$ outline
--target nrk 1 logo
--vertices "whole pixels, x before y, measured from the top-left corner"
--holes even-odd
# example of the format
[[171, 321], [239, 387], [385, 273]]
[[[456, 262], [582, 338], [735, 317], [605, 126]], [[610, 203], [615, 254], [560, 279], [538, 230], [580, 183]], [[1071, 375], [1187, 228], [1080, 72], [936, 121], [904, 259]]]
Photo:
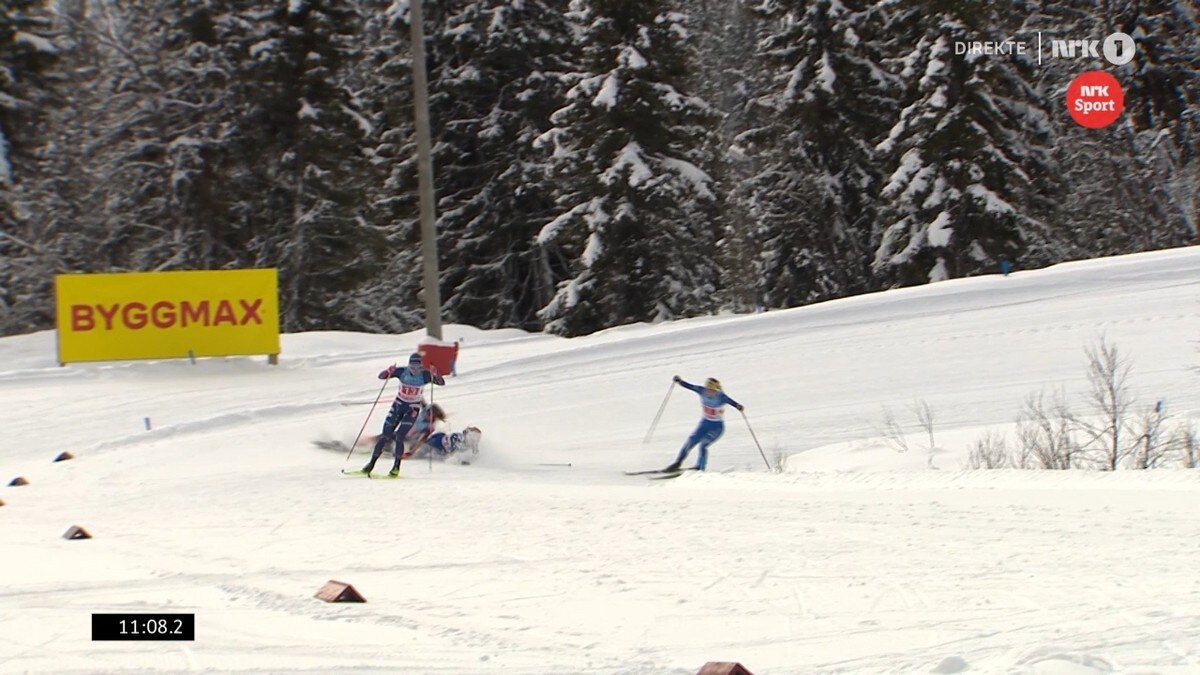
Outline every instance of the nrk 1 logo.
[[[1044, 58], [1057, 60], [1066, 59], [1098, 61], [1102, 58], [1113, 66], [1122, 66], [1131, 62], [1135, 57], [1137, 48], [1134, 39], [1126, 33], [1118, 32], [1109, 35], [1102, 40], [1089, 39], [1043, 38], [1043, 31], [1037, 31], [1034, 40], [972, 41], [955, 41], [955, 53], [959, 55], [984, 56], [1001, 56], [1026, 55], [1031, 51], [1036, 51], [1038, 65], [1043, 64]], [[1067, 88], [1066, 104], [1069, 115], [1081, 126], [1093, 129], [1106, 127], [1117, 119], [1123, 110], [1124, 102], [1123, 92], [1115, 77], [1103, 71], [1093, 70], [1077, 76]], [[1035, 49], [1030, 49], [1032, 41]]]
[[[1050, 39], [1051, 58], [1085, 58], [1098, 59], [1102, 54], [1105, 60], [1114, 66], [1122, 66], [1132, 61], [1136, 52], [1136, 44], [1131, 36], [1122, 32], [1117, 32], [1106, 37], [1103, 41], [1084, 39]], [[1041, 32], [1038, 36], [1039, 44], [1039, 63], [1041, 63]]]

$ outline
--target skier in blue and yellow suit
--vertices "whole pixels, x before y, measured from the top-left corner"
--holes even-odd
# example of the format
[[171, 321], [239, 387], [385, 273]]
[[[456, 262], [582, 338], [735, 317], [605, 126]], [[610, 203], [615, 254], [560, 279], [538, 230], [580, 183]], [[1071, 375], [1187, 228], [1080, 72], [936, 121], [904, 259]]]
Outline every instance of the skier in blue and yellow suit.
[[702, 407], [702, 418], [699, 424], [683, 445], [675, 461], [663, 471], [679, 471], [691, 448], [699, 444], [699, 457], [695, 469], [702, 471], [706, 468], [708, 449], [723, 433], [724, 429], [723, 417], [724, 407], [727, 403], [740, 411], [745, 408], [724, 393], [718, 380], [714, 378], [707, 378], [704, 388], [682, 380], [678, 375], [673, 377], [674, 382], [687, 389], [699, 394]]

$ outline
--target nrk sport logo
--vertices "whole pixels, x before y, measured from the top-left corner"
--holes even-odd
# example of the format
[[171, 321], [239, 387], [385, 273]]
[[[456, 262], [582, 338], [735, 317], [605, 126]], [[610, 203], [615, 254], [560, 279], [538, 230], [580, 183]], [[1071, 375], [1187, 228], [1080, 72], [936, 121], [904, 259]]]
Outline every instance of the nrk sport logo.
[[1097, 70], [1086, 72], [1076, 77], [1067, 88], [1066, 101], [1069, 114], [1081, 126], [1092, 129], [1098, 129], [1108, 126], [1118, 118], [1123, 110], [1124, 101], [1122, 89], [1116, 79], [1107, 72]]
[[[1093, 129], [1103, 128], [1114, 122], [1123, 111], [1124, 101], [1123, 92], [1115, 77], [1104, 71], [1092, 70], [1077, 76], [1067, 88], [1066, 99], [1067, 110], [1073, 119], [1082, 126]], [[1078, 59], [1099, 60], [1101, 56], [1113, 66], [1122, 66], [1132, 61], [1136, 53], [1136, 43], [1130, 35], [1117, 31], [1102, 40], [1084, 39], [1047, 39], [1050, 59]], [[1025, 55], [1029, 53], [1030, 41], [1018, 40], [985, 42], [955, 42], [955, 53], [961, 55]], [[1036, 31], [1037, 63], [1042, 64], [1045, 50], [1042, 31]]]

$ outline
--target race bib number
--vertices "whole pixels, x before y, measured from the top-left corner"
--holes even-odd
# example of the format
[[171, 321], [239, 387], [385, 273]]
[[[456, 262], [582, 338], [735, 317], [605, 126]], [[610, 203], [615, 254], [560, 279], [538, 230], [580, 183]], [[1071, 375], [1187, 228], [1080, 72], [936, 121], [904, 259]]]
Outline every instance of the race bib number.
[[423, 387], [411, 385], [402, 384], [398, 395], [400, 399], [406, 402], [417, 402], [421, 400], [422, 391]]
[[723, 413], [723, 407], [718, 407], [702, 406], [702, 413], [705, 418], [713, 420], [718, 420], [722, 419]]

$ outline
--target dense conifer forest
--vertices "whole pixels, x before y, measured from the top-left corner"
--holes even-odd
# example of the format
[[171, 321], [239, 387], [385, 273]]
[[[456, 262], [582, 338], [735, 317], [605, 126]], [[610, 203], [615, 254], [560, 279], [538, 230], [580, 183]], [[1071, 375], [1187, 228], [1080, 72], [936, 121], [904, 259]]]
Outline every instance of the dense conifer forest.
[[[921, 0], [424, 0], [441, 291], [445, 321], [576, 335], [631, 322], [791, 307], [875, 290], [1196, 243], [1200, 206], [1200, 13], [1194, 1], [1012, 2]], [[408, 0], [0, 0], [0, 335], [53, 328], [55, 274], [272, 267], [279, 269], [282, 330], [407, 331], [424, 324]], [[1067, 113], [1066, 91], [1073, 78], [1088, 70], [1107, 70], [1122, 85], [1125, 111], [1107, 128], [1084, 129]], [[1051, 57], [1050, 40], [1102, 40], [1120, 31], [1137, 46], [1131, 61], [1115, 66], [1101, 53]], [[1019, 43], [1029, 49], [966, 49], [964, 45]]]

